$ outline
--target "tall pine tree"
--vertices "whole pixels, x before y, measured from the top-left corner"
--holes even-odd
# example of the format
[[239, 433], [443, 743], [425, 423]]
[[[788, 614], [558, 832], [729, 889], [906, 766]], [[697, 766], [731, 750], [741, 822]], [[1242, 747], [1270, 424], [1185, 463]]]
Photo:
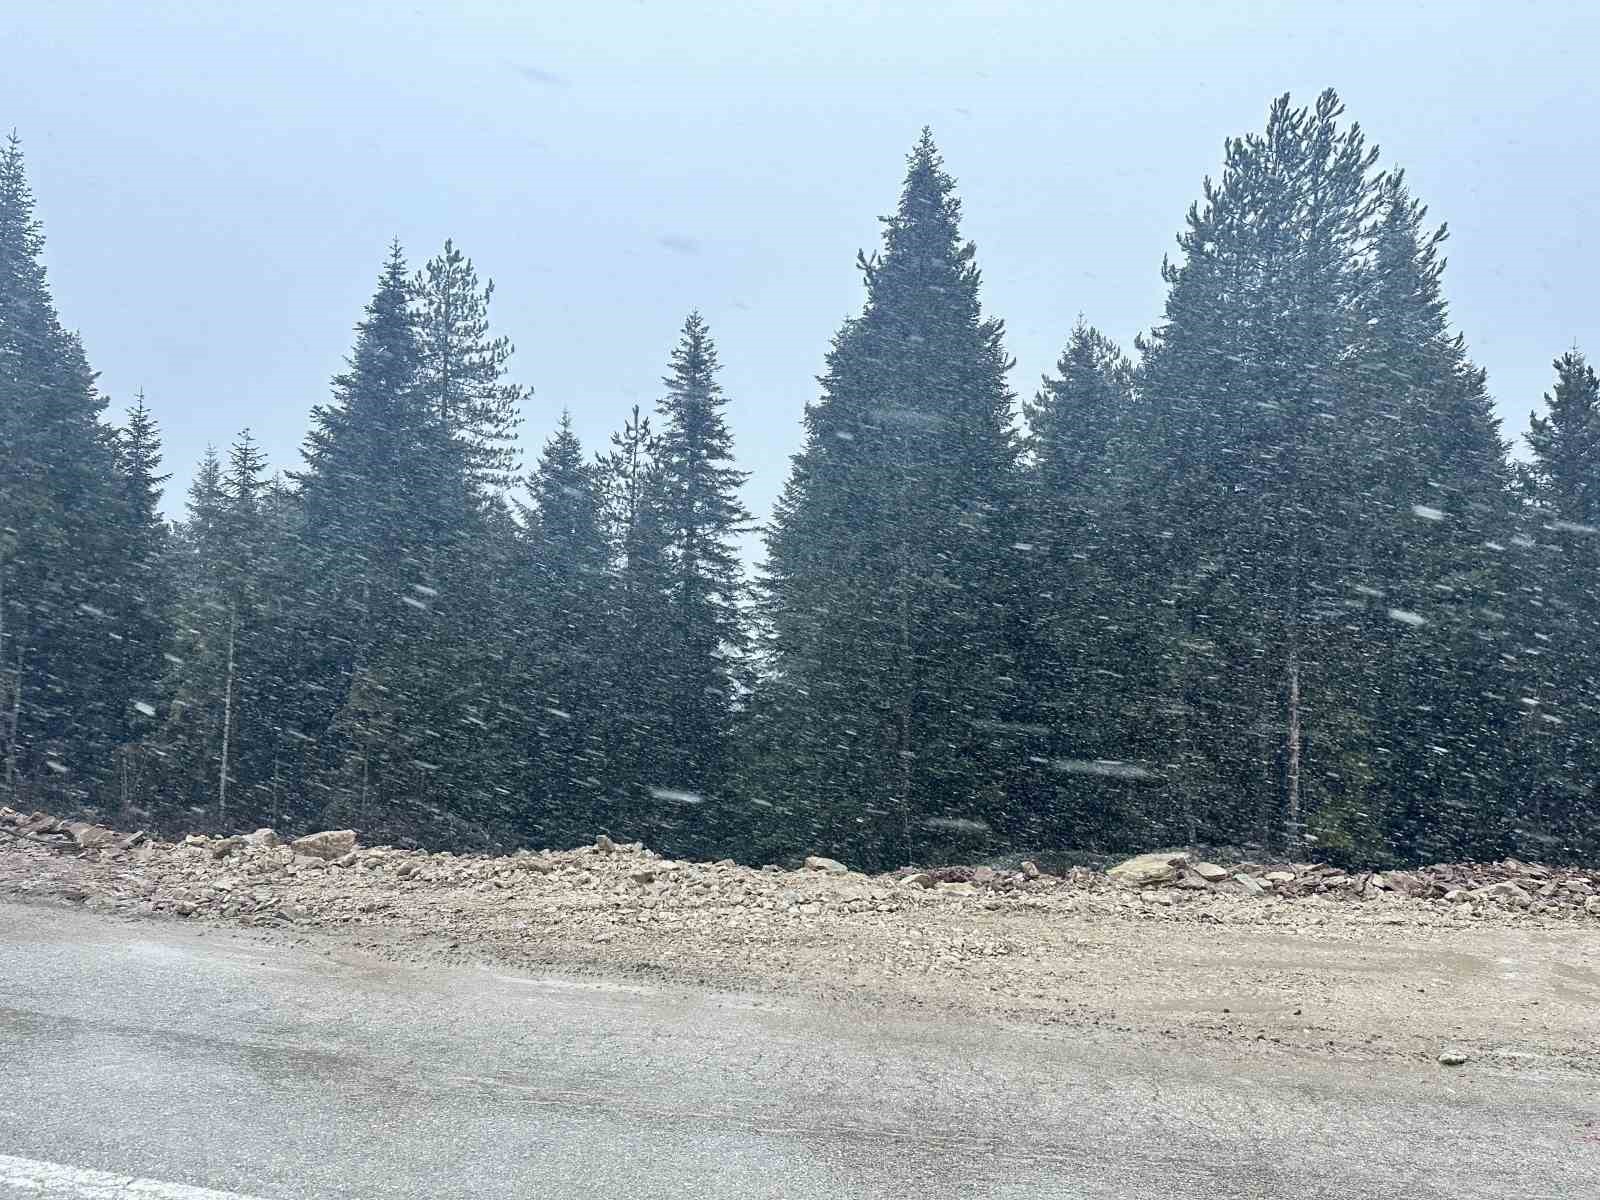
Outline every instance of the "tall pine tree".
[[737, 662], [747, 643], [740, 602], [742, 579], [734, 537], [748, 530], [751, 518], [738, 496], [747, 473], [734, 468], [732, 439], [723, 416], [727, 402], [717, 378], [720, 366], [708, 327], [697, 311], [687, 317], [663, 382], [666, 392], [659, 406], [663, 424], [658, 456], [659, 517], [668, 534], [667, 553], [670, 573], [668, 648], [664, 664], [672, 725], [656, 783], [672, 791], [699, 795], [720, 789], [727, 782], [729, 741], [735, 700]]
[[984, 828], [1008, 817], [1007, 783], [1017, 748], [1003, 731], [1019, 705], [1014, 670], [1016, 448], [1002, 324], [981, 312], [973, 246], [960, 238], [960, 201], [926, 130], [911, 154], [897, 211], [886, 219], [882, 253], [858, 260], [868, 294], [864, 310], [841, 329], [828, 356], [822, 396], [805, 413], [805, 439], [768, 531], [763, 604], [767, 641], [760, 712], [767, 727], [751, 734], [764, 749], [760, 800], [790, 806], [806, 841], [848, 853], [863, 864], [910, 860], [954, 831]]
[[139, 532], [118, 471], [117, 436], [100, 420], [105, 404], [78, 338], [62, 327], [51, 297], [42, 260], [44, 241], [16, 136], [0, 152], [0, 535], [0, 753], [5, 757], [0, 791], [13, 798], [25, 786], [69, 804], [88, 801], [113, 782], [130, 693], [148, 694], [156, 681], [123, 677], [124, 651], [130, 631], [143, 637], [141, 590], [123, 543]]

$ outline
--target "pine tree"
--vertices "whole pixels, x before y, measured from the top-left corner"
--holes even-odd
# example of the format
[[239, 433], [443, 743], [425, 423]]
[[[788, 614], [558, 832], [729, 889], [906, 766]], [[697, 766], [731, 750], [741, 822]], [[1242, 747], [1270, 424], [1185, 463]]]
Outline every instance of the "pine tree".
[[1523, 477], [1532, 505], [1531, 519], [1513, 547], [1527, 560], [1512, 594], [1524, 603], [1515, 658], [1526, 667], [1521, 695], [1526, 766], [1519, 797], [1525, 801], [1518, 826], [1535, 839], [1526, 852], [1546, 857], [1592, 857], [1600, 847], [1600, 657], [1600, 459], [1600, 382], [1580, 351], [1574, 348], [1555, 360], [1556, 387], [1544, 397], [1546, 414], [1531, 413], [1527, 441], [1532, 456]]
[[525, 752], [532, 769], [530, 826], [550, 842], [592, 836], [606, 782], [604, 764], [611, 749], [609, 704], [613, 665], [604, 654], [610, 581], [598, 467], [587, 459], [565, 411], [556, 432], [547, 442], [526, 482], [532, 503], [522, 507], [527, 550], [525, 571], [528, 636], [520, 648], [530, 742]]
[[697, 311], [687, 317], [663, 382], [666, 391], [659, 407], [664, 422], [658, 455], [659, 516], [668, 534], [670, 628], [666, 668], [672, 725], [665, 759], [658, 764], [659, 784], [675, 792], [702, 795], [717, 791], [726, 782], [728, 746], [735, 700], [736, 662], [748, 643], [740, 609], [741, 571], [734, 538], [749, 529], [751, 518], [737, 494], [748, 474], [733, 467], [733, 446], [723, 413], [727, 402], [717, 379], [720, 365], [707, 325]]
[[120, 545], [125, 559], [118, 573], [125, 587], [121, 608], [127, 614], [117, 674], [123, 718], [119, 770], [120, 798], [125, 808], [143, 797], [148, 764], [135, 744], [156, 732], [159, 711], [163, 705], [162, 679], [167, 675], [167, 656], [176, 599], [172, 570], [170, 529], [160, 510], [163, 486], [171, 475], [160, 472], [162, 456], [159, 426], [140, 392], [116, 438], [116, 477], [121, 486], [125, 534]]
[[496, 493], [513, 484], [518, 470], [516, 442], [523, 388], [504, 379], [514, 348], [508, 338], [490, 335], [488, 312], [495, 288], [492, 280], [480, 286], [472, 262], [447, 239], [441, 254], [430, 260], [413, 280], [412, 290], [417, 319], [420, 386], [444, 426], [459, 443], [473, 485], [485, 493]]
[[1403, 857], [1455, 858], [1505, 849], [1506, 804], [1518, 717], [1494, 683], [1513, 636], [1500, 600], [1510, 582], [1506, 555], [1485, 549], [1504, 537], [1513, 518], [1506, 453], [1483, 373], [1468, 360], [1463, 339], [1450, 331], [1442, 287], [1445, 228], [1425, 229], [1426, 208], [1410, 197], [1399, 170], [1384, 179], [1369, 268], [1356, 301], [1366, 318], [1353, 348], [1363, 388], [1349, 405], [1365, 413], [1365, 421], [1349, 422], [1361, 435], [1341, 523], [1358, 532], [1349, 557], [1351, 581], [1370, 599], [1345, 613], [1362, 634], [1341, 656], [1342, 670], [1329, 686], [1336, 703], [1348, 714], [1347, 735], [1369, 744], [1359, 790], [1345, 778], [1324, 815], [1323, 828], [1362, 826], [1376, 849]]
[[1160, 688], [1145, 669], [1158, 642], [1151, 634], [1160, 626], [1160, 611], [1135, 584], [1139, 568], [1133, 549], [1129, 503], [1139, 485], [1135, 463], [1133, 366], [1115, 343], [1079, 319], [1058, 362], [1056, 377], [1046, 377], [1033, 402], [1024, 405], [1029, 427], [1023, 533], [1013, 547], [1027, 583], [1022, 605], [1027, 617], [1018, 651], [1029, 694], [1028, 796], [1023, 806], [1032, 819], [1027, 834], [1032, 843], [1103, 847], [1140, 839], [1127, 782], [1085, 773], [1094, 764], [1138, 754], [1143, 699]]
[[768, 635], [763, 672], [767, 729], [753, 734], [767, 748], [761, 799], [793, 806], [804, 841], [843, 849], [864, 862], [904, 861], [952, 829], [981, 828], [1008, 815], [1006, 788], [1018, 748], [1002, 731], [1018, 711], [1014, 669], [1016, 457], [1002, 324], [981, 314], [973, 247], [959, 233], [960, 202], [927, 131], [912, 152], [897, 212], [886, 220], [883, 253], [859, 260], [868, 293], [865, 309], [839, 332], [828, 357], [822, 396], [805, 414], [805, 439], [768, 531], [762, 618]]
[[669, 561], [670, 530], [665, 519], [658, 439], [652, 432], [649, 418], [635, 404], [622, 429], [611, 436], [611, 449], [598, 460], [611, 561], [611, 585], [607, 650], [611, 743], [605, 779], [607, 795], [612, 798], [612, 827], [627, 836], [656, 836], [663, 811], [649, 791], [670, 751], [673, 718], [669, 662], [672, 570]]
[[462, 682], [453, 669], [469, 614], [449, 591], [471, 576], [474, 546], [482, 547], [483, 505], [473, 493], [467, 454], [423, 385], [422, 358], [404, 257], [395, 244], [360, 325], [347, 370], [334, 379], [333, 402], [315, 407], [298, 480], [302, 518], [297, 575], [307, 583], [297, 619], [307, 654], [305, 687], [322, 701], [301, 723], [313, 725], [328, 772], [321, 781], [331, 808], [361, 822], [423, 818], [448, 797], [451, 767], [465, 752], [471, 733], [456, 710]]
[[[1366, 440], [1365, 417], [1346, 405], [1359, 379], [1346, 349], [1358, 341], [1360, 318], [1354, 303], [1380, 197], [1375, 148], [1369, 148], [1358, 125], [1340, 129], [1341, 104], [1329, 91], [1311, 109], [1292, 107], [1286, 95], [1272, 105], [1265, 132], [1227, 141], [1222, 183], [1205, 182], [1205, 204], [1190, 208], [1180, 263], [1163, 267], [1170, 289], [1163, 321], [1144, 345], [1156, 541], [1148, 549], [1166, 577], [1178, 631], [1167, 649], [1177, 690], [1163, 699], [1177, 719], [1168, 731], [1171, 809], [1187, 835], [1232, 840], [1282, 835], [1297, 844], [1334, 780], [1355, 769], [1342, 753], [1352, 745], [1323, 691], [1339, 669], [1340, 626], [1335, 623], [1352, 545], [1345, 481], [1354, 476]], [[1308, 731], [1319, 769], [1306, 770]]]
[[1581, 352], [1573, 348], [1555, 360], [1553, 366], [1558, 378], [1553, 392], [1544, 396], [1546, 415], [1532, 412], [1526, 437], [1532, 457], [1527, 472], [1531, 495], [1537, 504], [1556, 519], [1571, 524], [1600, 526], [1600, 380]]
[[122, 540], [132, 533], [116, 469], [116, 437], [100, 420], [105, 405], [77, 337], [62, 327], [50, 295], [42, 259], [44, 241], [26, 176], [20, 144], [14, 134], [0, 153], [0, 515], [0, 703], [4, 794], [13, 798], [25, 784], [66, 803], [83, 803], [114, 778], [117, 743], [125, 728], [124, 690], [117, 687], [130, 598], [138, 593], [124, 576], [130, 565]]

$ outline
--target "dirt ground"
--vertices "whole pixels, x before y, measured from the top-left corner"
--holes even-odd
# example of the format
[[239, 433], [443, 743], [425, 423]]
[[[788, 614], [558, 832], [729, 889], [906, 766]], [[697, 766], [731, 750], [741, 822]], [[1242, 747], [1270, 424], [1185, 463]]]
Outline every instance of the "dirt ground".
[[292, 849], [270, 834], [168, 843], [1, 810], [0, 896], [163, 919], [256, 926], [289, 941], [327, 940], [392, 960], [500, 963], [582, 973], [664, 977], [743, 991], [810, 994], [900, 1008], [933, 1009], [1004, 1022], [1063, 1024], [1184, 1046], [1222, 1040], [1241, 1050], [1306, 1051], [1377, 1062], [1398, 1057], [1435, 1061], [1446, 1051], [1497, 1065], [1600, 1071], [1600, 874], [1517, 863], [1450, 865], [1384, 876], [1354, 876], [1312, 864], [1157, 864], [1122, 879], [1083, 869], [1059, 878], [1019, 869], [950, 868], [869, 878], [824, 859], [798, 870], [664, 860], [641, 846], [600, 845], [491, 858], [355, 847], [336, 836]]

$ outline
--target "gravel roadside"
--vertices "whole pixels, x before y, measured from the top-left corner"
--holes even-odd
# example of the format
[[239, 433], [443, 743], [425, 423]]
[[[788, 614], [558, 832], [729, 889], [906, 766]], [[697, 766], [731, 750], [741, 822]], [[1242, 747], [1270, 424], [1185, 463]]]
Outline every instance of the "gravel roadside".
[[613, 975], [650, 975], [739, 990], [792, 993], [977, 1016], [1002, 1022], [1062, 1024], [1183, 1047], [1220, 1040], [1247, 1052], [1309, 1051], [1376, 1063], [1392, 1058], [1600, 1072], [1600, 874], [1517, 863], [1448, 865], [1385, 876], [1354, 876], [1311, 864], [1208, 864], [1151, 856], [1120, 876], [1078, 868], [1060, 876], [979, 866], [868, 877], [821, 858], [798, 870], [665, 860], [635, 843], [485, 858], [357, 846], [346, 832], [286, 847], [270, 831], [232, 840], [192, 837], [176, 844], [0, 809], [0, 854], [0, 896], [139, 916], [252, 926], [288, 940], [325, 939], [391, 959], [498, 963]]

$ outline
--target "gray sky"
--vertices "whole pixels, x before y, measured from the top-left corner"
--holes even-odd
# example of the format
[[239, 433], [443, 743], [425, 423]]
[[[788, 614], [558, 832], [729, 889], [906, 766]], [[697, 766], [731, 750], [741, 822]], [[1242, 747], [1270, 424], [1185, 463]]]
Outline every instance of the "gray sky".
[[173, 511], [202, 448], [251, 425], [276, 466], [295, 466], [310, 405], [325, 398], [393, 235], [419, 265], [450, 236], [497, 285], [494, 324], [516, 342], [515, 377], [534, 388], [524, 439], [534, 451], [568, 406], [587, 447], [599, 449], [632, 403], [651, 404], [684, 314], [698, 305], [718, 340], [736, 445], [760, 517], [781, 485], [831, 334], [862, 300], [854, 253], [874, 246], [919, 126], [930, 123], [964, 201], [991, 312], [1007, 320], [1017, 389], [1030, 394], [1080, 312], [1126, 345], [1161, 312], [1160, 263], [1228, 136], [1261, 127], [1270, 98], [1288, 89], [1302, 102], [1329, 84], [1452, 235], [1447, 287], [1454, 317], [1516, 434], [1551, 377], [1550, 359], [1576, 341], [1600, 357], [1600, 248], [1596, 244], [1600, 19], [1583, 3], [1053, 3], [609, 3], [148, 3], [24, 0], [0, 13], [0, 122], [24, 136], [62, 319], [79, 330], [116, 411], [142, 386], [165, 431]]

